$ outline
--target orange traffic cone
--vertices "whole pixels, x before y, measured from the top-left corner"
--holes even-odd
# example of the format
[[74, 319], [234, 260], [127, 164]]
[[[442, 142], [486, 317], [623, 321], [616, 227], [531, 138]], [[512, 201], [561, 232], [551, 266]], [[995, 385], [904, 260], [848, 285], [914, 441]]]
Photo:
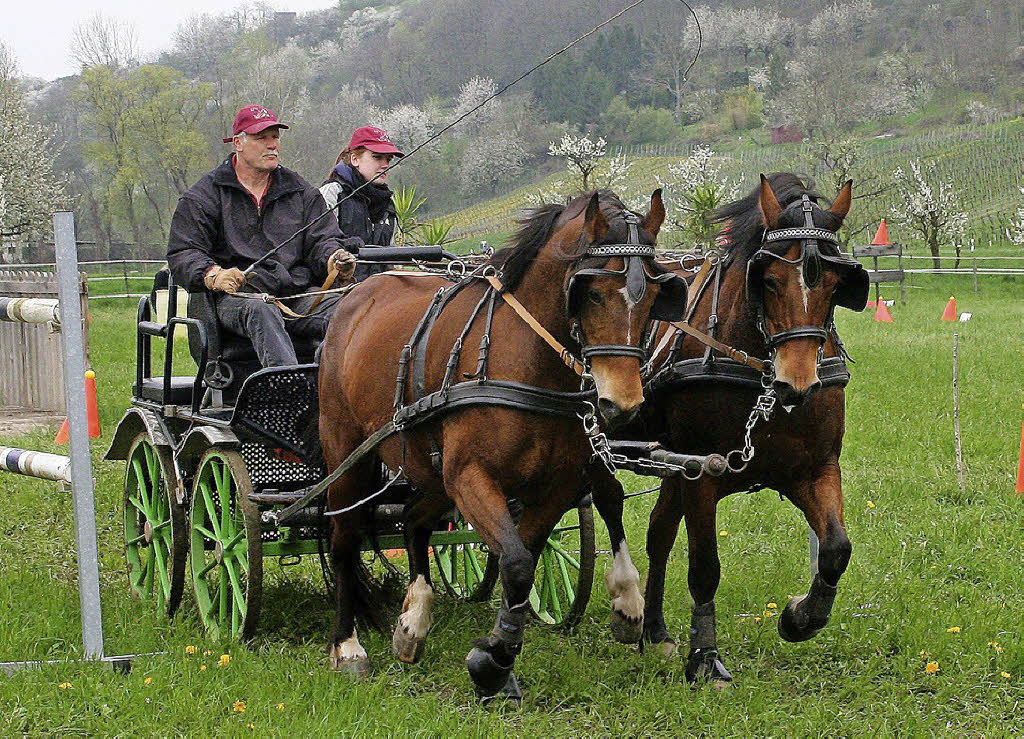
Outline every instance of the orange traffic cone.
[[873, 319], [877, 322], [893, 322], [892, 316], [884, 299], [879, 298], [877, 302], [877, 308]]
[[1021, 444], [1016, 484], [1016, 492], [1019, 494], [1024, 494], [1024, 423], [1022, 423], [1022, 429]]
[[942, 315], [941, 320], [946, 321], [957, 321], [957, 313], [955, 297], [951, 296], [948, 301]]
[[886, 223], [885, 219], [883, 218], [872, 242], [871, 245], [891, 245], [888, 239]]
[[[98, 438], [101, 434], [98, 416], [98, 408], [95, 384], [95, 373], [91, 370], [85, 372], [85, 384], [87, 419], [89, 438]], [[69, 442], [69, 423], [66, 417], [54, 440], [55, 444], [62, 445]]]

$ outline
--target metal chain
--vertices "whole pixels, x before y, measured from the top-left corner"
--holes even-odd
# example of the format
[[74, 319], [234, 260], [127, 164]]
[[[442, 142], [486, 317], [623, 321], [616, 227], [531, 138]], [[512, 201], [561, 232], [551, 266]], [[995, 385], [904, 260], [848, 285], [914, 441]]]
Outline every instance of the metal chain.
[[[773, 377], [773, 373], [765, 373], [762, 378], [762, 386], [764, 390], [755, 402], [745, 426], [744, 448], [731, 451], [724, 456], [730, 472], [737, 474], [743, 472], [755, 455], [755, 449], [752, 439], [752, 433], [759, 420], [769, 421], [777, 401], [776, 393], [771, 384]], [[741, 463], [735, 466], [732, 460], [737, 454]]]

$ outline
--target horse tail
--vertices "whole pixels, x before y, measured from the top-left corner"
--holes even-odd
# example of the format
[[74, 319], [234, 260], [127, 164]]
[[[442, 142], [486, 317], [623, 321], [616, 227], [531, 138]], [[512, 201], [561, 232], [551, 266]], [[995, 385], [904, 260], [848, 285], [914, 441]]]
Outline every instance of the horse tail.
[[353, 613], [358, 624], [365, 629], [371, 629], [386, 634], [389, 628], [389, 618], [397, 603], [397, 578], [391, 574], [380, 578], [375, 577], [369, 566], [357, 554], [353, 575]]

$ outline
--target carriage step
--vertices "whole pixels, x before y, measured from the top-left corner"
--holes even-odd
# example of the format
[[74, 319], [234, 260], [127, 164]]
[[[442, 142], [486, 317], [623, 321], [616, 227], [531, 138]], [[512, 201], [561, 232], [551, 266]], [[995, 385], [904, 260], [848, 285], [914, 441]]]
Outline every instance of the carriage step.
[[302, 498], [306, 491], [302, 490], [292, 492], [276, 491], [270, 491], [249, 493], [248, 498], [251, 501], [258, 504], [287, 504], [292, 503]]

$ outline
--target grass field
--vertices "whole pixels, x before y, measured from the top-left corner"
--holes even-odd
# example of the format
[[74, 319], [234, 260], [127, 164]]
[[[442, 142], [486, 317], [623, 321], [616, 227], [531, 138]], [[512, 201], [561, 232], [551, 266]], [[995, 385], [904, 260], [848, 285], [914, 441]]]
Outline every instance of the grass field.
[[[435, 624], [424, 660], [405, 668], [390, 657], [390, 635], [363, 638], [376, 670], [359, 685], [326, 670], [325, 647], [331, 616], [314, 563], [285, 569], [269, 562], [261, 632], [248, 648], [205, 641], [188, 592], [179, 618], [171, 624], [129, 596], [121, 548], [121, 466], [98, 461], [128, 400], [133, 358], [133, 301], [98, 301], [92, 305], [91, 341], [104, 437], [96, 442], [97, 508], [107, 654], [162, 652], [138, 659], [130, 676], [71, 662], [0, 678], [0, 734], [201, 735], [607, 735], [1020, 735], [1024, 728], [1024, 573], [1024, 497], [1013, 494], [1024, 390], [1024, 284], [1000, 278], [982, 279], [980, 295], [972, 294], [969, 278], [917, 278], [905, 307], [896, 302], [893, 325], [843, 311], [837, 319], [856, 362], [847, 396], [848, 430], [843, 458], [847, 525], [855, 549], [829, 625], [815, 640], [795, 645], [782, 642], [775, 631], [775, 607], [808, 586], [806, 527], [794, 508], [769, 491], [727, 500], [719, 507], [723, 582], [718, 595], [719, 645], [736, 681], [730, 690], [692, 689], [685, 684], [684, 663], [618, 645], [610, 638], [602, 554], [593, 599], [583, 624], [571, 635], [532, 626], [517, 671], [527, 696], [521, 707], [479, 708], [462, 665], [472, 639], [491, 630], [493, 608], [438, 597]], [[71, 500], [48, 483], [2, 474], [0, 483], [0, 660], [75, 658], [81, 648]], [[964, 492], [955, 483], [951, 406], [951, 332], [960, 332], [961, 411], [967, 472]], [[684, 538], [672, 555], [666, 612], [670, 629], [682, 640], [689, 622]], [[646, 570], [643, 541], [652, 495], [628, 502], [627, 527], [637, 565]], [[964, 325], [938, 321], [950, 293], [975, 318]], [[54, 429], [2, 442], [51, 451]], [[645, 488], [651, 480], [626, 476], [629, 489]], [[599, 528], [598, 548], [608, 546]]]

